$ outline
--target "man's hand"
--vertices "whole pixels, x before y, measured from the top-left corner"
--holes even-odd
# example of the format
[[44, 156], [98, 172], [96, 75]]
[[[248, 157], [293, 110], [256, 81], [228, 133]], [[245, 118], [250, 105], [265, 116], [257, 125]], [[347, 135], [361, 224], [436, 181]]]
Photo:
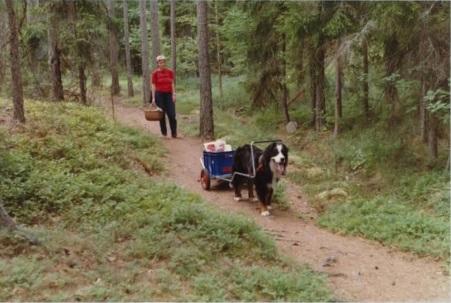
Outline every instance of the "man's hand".
[[174, 103], [176, 103], [176, 96], [175, 92], [173, 93], [172, 94], [172, 98]]

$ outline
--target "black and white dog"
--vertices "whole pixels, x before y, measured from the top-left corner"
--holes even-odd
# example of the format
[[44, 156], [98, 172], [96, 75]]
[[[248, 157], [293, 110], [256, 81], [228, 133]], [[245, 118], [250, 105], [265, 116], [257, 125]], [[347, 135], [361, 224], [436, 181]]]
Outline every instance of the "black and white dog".
[[[271, 203], [272, 197], [277, 183], [281, 176], [285, 175], [288, 161], [288, 148], [281, 142], [271, 143], [264, 151], [254, 146], [251, 146], [247, 144], [238, 148], [235, 153], [233, 167], [232, 171], [249, 175], [253, 175], [253, 167], [255, 167], [255, 178], [251, 178], [235, 174], [232, 184], [235, 190], [235, 200], [239, 202], [242, 198], [241, 193], [241, 187], [246, 183], [248, 190], [248, 194], [249, 200], [255, 200], [253, 193], [253, 185], [255, 184], [256, 193], [261, 204], [261, 215], [266, 216], [270, 215]], [[251, 148], [253, 149], [254, 157], [254, 163], [252, 163]]]

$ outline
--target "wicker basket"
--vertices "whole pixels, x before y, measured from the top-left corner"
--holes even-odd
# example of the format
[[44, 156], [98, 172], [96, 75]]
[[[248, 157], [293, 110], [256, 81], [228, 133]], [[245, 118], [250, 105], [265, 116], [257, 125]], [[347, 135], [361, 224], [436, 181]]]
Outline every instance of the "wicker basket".
[[150, 107], [152, 108], [148, 108], [144, 109], [145, 119], [149, 121], [159, 121], [163, 119], [164, 117], [164, 113], [160, 108], [156, 107]]

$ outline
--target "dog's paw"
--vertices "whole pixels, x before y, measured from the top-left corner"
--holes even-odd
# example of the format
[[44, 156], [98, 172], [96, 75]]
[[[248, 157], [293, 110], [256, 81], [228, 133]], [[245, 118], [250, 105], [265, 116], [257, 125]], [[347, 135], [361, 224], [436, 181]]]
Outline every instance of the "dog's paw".
[[241, 201], [242, 201], [242, 197], [234, 197], [234, 200], [238, 202]]
[[260, 215], [265, 216], [270, 216], [270, 212], [268, 211], [264, 211], [260, 213], [262, 214]]
[[272, 210], [272, 206], [270, 205], [268, 205], [267, 208], [268, 210]]
[[258, 198], [254, 197], [249, 197], [249, 200], [252, 202], [258, 202], [259, 201]]

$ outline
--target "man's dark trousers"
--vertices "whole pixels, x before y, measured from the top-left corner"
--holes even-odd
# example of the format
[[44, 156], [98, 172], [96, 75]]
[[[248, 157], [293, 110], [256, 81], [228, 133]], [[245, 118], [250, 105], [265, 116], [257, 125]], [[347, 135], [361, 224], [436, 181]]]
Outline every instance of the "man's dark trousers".
[[165, 113], [162, 120], [160, 120], [160, 128], [162, 135], [166, 136], [167, 134], [166, 120], [165, 117], [166, 115], [168, 116], [171, 132], [172, 137], [177, 137], [177, 122], [176, 117], [175, 104], [172, 98], [172, 93], [162, 92], [155, 91], [155, 101], [158, 107], [160, 107]]

